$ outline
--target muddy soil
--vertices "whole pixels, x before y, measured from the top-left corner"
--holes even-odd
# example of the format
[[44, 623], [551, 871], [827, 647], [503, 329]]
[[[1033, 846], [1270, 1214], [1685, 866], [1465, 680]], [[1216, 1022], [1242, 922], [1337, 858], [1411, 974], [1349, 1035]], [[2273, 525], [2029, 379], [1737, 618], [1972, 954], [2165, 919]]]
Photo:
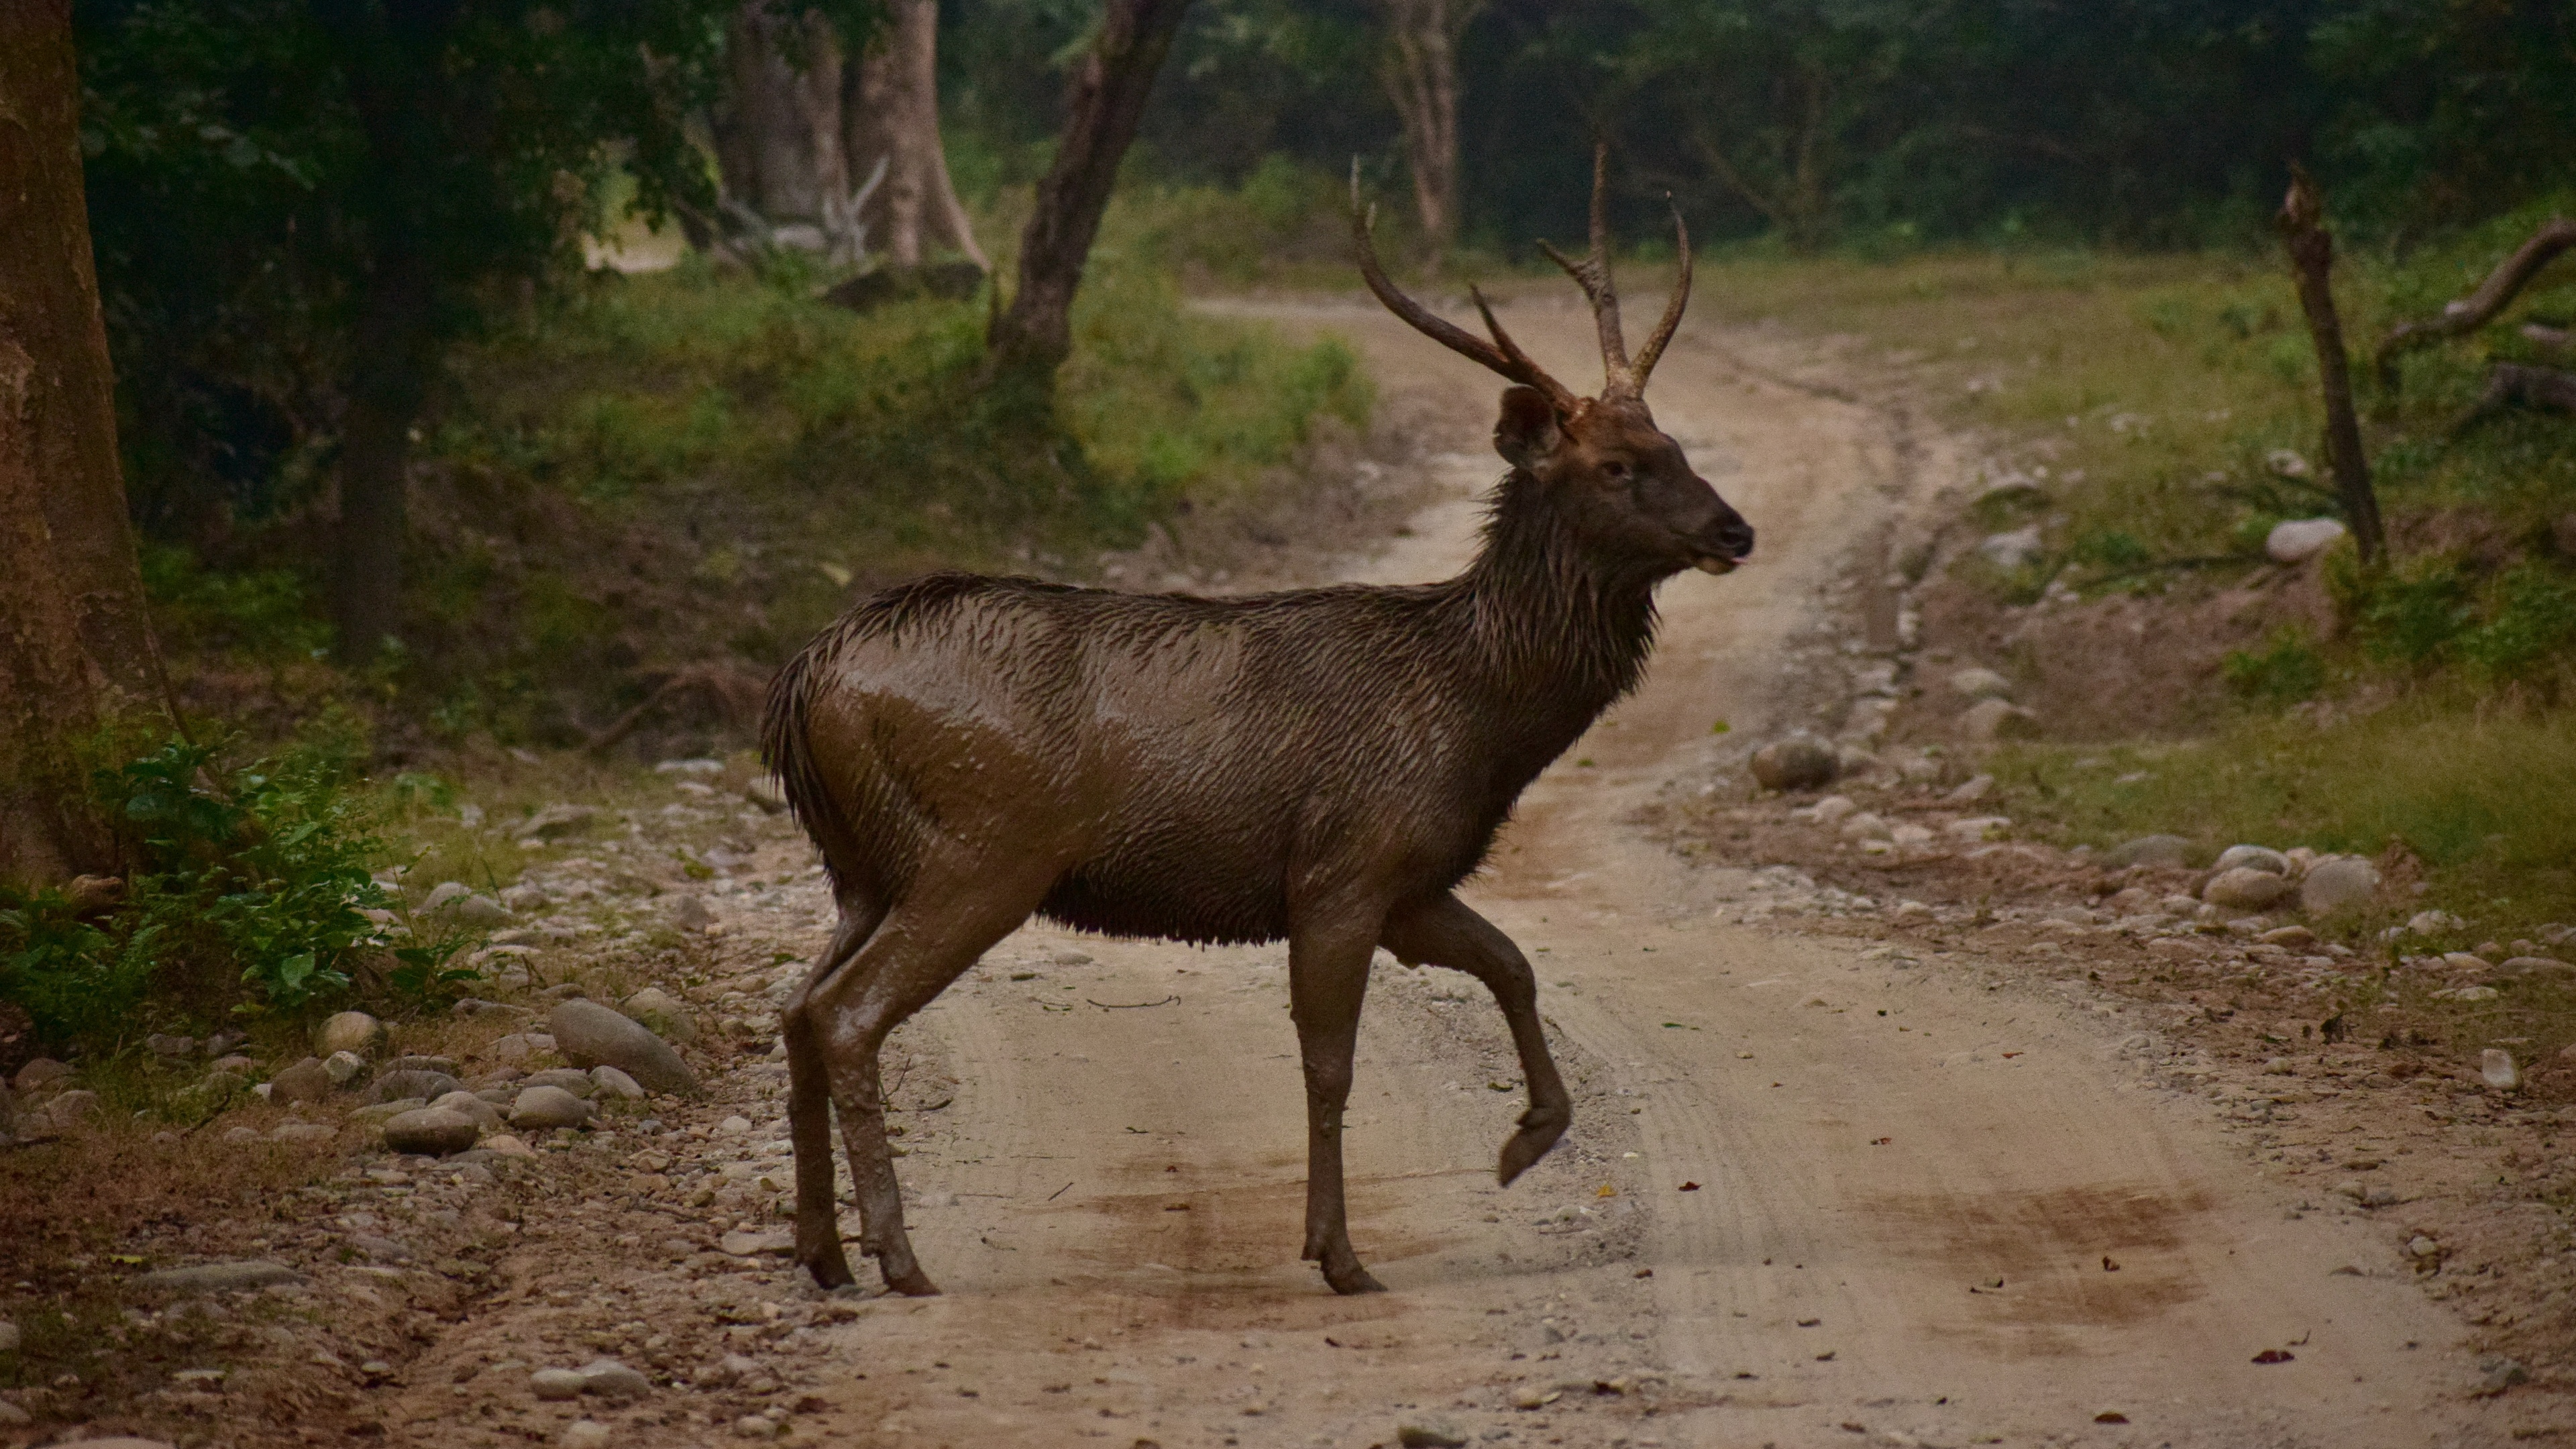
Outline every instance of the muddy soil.
[[[304, 1336], [208, 1336], [172, 1356], [256, 1380], [260, 1355], [305, 1357], [355, 1289], [404, 1319], [297, 1422], [204, 1378], [115, 1420], [210, 1444], [366, 1439], [408, 1445], [698, 1445], [735, 1437], [862, 1445], [1780, 1445], [2360, 1446], [2483, 1443], [2558, 1432], [2554, 1398], [2490, 1397], [2472, 1327], [2422, 1289], [2393, 1217], [2332, 1209], [2243, 1132], [2244, 1106], [2213, 1101], [2186, 1031], [2088, 980], [2089, 938], [2034, 955], [1965, 931], [1910, 951], [1822, 912], [1755, 911], [1761, 861], [1712, 866], [1672, 849], [1669, 813], [1730, 771], [1741, 743], [1848, 710], [1854, 611], [1888, 533], [1966, 473], [1957, 445], [1814, 375], [1814, 346], [1772, 333], [1687, 327], [1654, 378], [1656, 416], [1761, 534], [1754, 566], [1671, 582], [1651, 679], [1538, 782], [1469, 898], [1533, 954], [1555, 1048], [1577, 1092], [1576, 1125], [1561, 1149], [1508, 1190], [1491, 1174], [1522, 1098], [1497, 1013], [1467, 978], [1379, 961], [1348, 1130], [1354, 1242], [1389, 1294], [1339, 1300], [1297, 1256], [1305, 1127], [1280, 947], [1209, 951], [1024, 928], [897, 1036], [903, 1177], [916, 1244], [942, 1298], [818, 1294], [785, 1264], [784, 1068], [767, 1054], [776, 1002], [830, 919], [808, 851], [780, 819], [745, 815], [708, 899], [718, 931], [626, 976], [690, 980], [721, 1051], [702, 1053], [712, 1092], [490, 1176], [368, 1158], [270, 1244], [312, 1282], [264, 1291]], [[1452, 573], [1472, 552], [1496, 381], [1355, 302], [1236, 307], [1349, 337], [1439, 438], [1420, 464], [1437, 500], [1383, 546], [1328, 570], [1343, 579], [1410, 582]], [[1535, 301], [1509, 308], [1511, 330], [1565, 378], [1590, 378], [1588, 315]], [[608, 1354], [653, 1379], [641, 1400], [537, 1400], [528, 1375]], [[356, 1234], [440, 1237], [466, 1258], [369, 1261], [345, 1247]], [[81, 1401], [67, 1388], [20, 1437], [63, 1436]]]

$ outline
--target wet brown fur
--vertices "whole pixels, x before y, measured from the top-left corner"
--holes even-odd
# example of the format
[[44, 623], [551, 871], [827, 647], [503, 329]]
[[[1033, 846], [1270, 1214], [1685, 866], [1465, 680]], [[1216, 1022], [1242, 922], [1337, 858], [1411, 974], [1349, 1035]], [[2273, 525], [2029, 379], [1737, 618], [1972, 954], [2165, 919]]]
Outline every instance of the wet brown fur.
[[862, 1219], [862, 1246], [898, 1292], [935, 1292], [911, 1253], [885, 1136], [876, 1057], [886, 1035], [1034, 912], [1078, 929], [1199, 942], [1291, 942], [1291, 1004], [1307, 1076], [1310, 1153], [1306, 1253], [1342, 1293], [1377, 1288], [1348, 1243], [1339, 1140], [1361, 1002], [1373, 950], [1469, 972], [1492, 989], [1516, 1040], [1531, 1105], [1501, 1156], [1505, 1183], [1552, 1147], [1570, 1120], [1570, 1103], [1541, 1034], [1530, 967], [1508, 940], [1450, 894], [1477, 867], [1523, 788], [1639, 679], [1654, 635], [1656, 583], [1693, 564], [1722, 572], [1751, 550], [1751, 530], [1689, 467], [1636, 396], [1642, 370], [1595, 402], [1527, 381], [1507, 391], [1496, 445], [1514, 466], [1496, 489], [1480, 555], [1460, 577], [1423, 586], [1319, 588], [1228, 600], [1073, 588], [1017, 578], [940, 574], [871, 597], [806, 647], [771, 687], [763, 746], [828, 866], [842, 926], [784, 1012], [799, 1193], [797, 1257], [825, 1287], [851, 1282], [834, 1213], [829, 1118], [840, 1116]]

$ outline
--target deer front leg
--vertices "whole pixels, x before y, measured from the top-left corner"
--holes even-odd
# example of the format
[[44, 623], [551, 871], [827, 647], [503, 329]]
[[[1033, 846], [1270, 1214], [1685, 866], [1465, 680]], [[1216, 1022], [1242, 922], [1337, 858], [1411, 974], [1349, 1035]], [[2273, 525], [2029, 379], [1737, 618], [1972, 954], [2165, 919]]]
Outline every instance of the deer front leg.
[[1309, 1162], [1304, 1259], [1318, 1261], [1329, 1286], [1343, 1295], [1385, 1291], [1360, 1263], [1349, 1240], [1341, 1138], [1344, 1114], [1352, 1082], [1357, 1029], [1374, 945], [1375, 931], [1298, 930], [1291, 938], [1291, 1011], [1299, 1036], [1309, 1122]]
[[1571, 1101], [1550, 1055], [1536, 1008], [1534, 974], [1525, 957], [1506, 935], [1451, 894], [1436, 901], [1390, 915], [1381, 939], [1387, 950], [1408, 965], [1432, 964], [1458, 970], [1480, 980], [1493, 993], [1513, 1037], [1530, 1103], [1499, 1158], [1498, 1179], [1505, 1186], [1552, 1149], [1571, 1122]]

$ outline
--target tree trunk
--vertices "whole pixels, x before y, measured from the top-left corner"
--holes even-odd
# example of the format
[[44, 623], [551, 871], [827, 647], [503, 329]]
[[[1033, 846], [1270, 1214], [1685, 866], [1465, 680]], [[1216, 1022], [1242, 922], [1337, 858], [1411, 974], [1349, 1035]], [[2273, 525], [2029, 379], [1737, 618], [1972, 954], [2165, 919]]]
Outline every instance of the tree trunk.
[[399, 634], [407, 512], [409, 448], [435, 355], [432, 322], [432, 283], [425, 263], [407, 249], [390, 249], [378, 257], [378, 270], [369, 280], [343, 424], [339, 462], [339, 516], [334, 603], [343, 659], [363, 664]]
[[918, 267], [933, 247], [953, 249], [989, 273], [991, 264], [974, 239], [970, 220], [950, 181], [940, 134], [936, 72], [938, 0], [893, 0], [888, 26], [878, 47], [846, 70], [842, 113], [845, 157], [852, 181], [863, 182], [882, 158], [888, 172], [858, 215], [867, 235], [897, 267]]
[[988, 377], [1020, 377], [1050, 391], [1054, 373], [1070, 350], [1070, 309], [1123, 157], [1134, 138], [1155, 77], [1187, 8], [1188, 0], [1109, 0], [1094, 45], [1078, 64], [1069, 87], [1065, 127], [1055, 161], [1037, 188], [1034, 212], [1023, 234], [1016, 292], [1007, 310], [995, 317], [988, 340]]
[[116, 445], [112, 374], [100, 313], [77, 135], [78, 88], [67, 0], [15, 0], [0, 7], [0, 279], [0, 886], [25, 890], [115, 868], [115, 837], [92, 805], [77, 747], [119, 715], [166, 710], [166, 696], [142, 592]]
[[2385, 555], [2385, 537], [2353, 404], [2349, 360], [2331, 287], [2333, 241], [2322, 221], [2322, 196], [2303, 168], [2293, 166], [2293, 179], [2277, 220], [2289, 254], [2299, 297], [2308, 321], [2318, 361], [2327, 421], [2325, 443], [2330, 467], [2364, 566], [2376, 566]]
[[845, 66], [837, 34], [827, 18], [814, 10], [792, 19], [773, 13], [768, 0], [744, 0], [732, 23], [730, 48], [731, 84], [728, 108], [717, 118], [718, 161], [728, 197], [751, 207], [767, 222], [827, 223], [827, 205], [848, 195], [852, 182], [843, 147]]
[[1426, 269], [1436, 273], [1454, 242], [1458, 226], [1459, 152], [1457, 132], [1458, 89], [1455, 46], [1485, 0], [1386, 0], [1388, 52], [1381, 68], [1382, 83], [1398, 114], [1419, 220], [1427, 248]]

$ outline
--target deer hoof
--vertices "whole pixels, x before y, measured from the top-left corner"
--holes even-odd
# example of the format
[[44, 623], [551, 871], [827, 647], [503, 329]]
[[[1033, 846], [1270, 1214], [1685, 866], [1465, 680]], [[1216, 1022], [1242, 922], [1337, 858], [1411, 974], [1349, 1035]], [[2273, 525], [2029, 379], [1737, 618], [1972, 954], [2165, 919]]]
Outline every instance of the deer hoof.
[[898, 1274], [890, 1273], [886, 1275], [886, 1283], [890, 1292], [911, 1297], [940, 1296], [940, 1290], [919, 1267], [915, 1266], [905, 1272]]
[[1550, 1151], [1562, 1135], [1564, 1128], [1561, 1123], [1534, 1129], [1526, 1127], [1508, 1139], [1501, 1153], [1498, 1168], [1498, 1183], [1507, 1186]]
[[1329, 1265], [1325, 1269], [1325, 1276], [1329, 1285], [1336, 1294], [1344, 1296], [1386, 1292], [1385, 1287], [1355, 1261], [1338, 1270]]
[[818, 1287], [827, 1291], [851, 1285], [856, 1280], [842, 1253], [836, 1247], [810, 1256], [801, 1254], [798, 1260], [809, 1272]]

